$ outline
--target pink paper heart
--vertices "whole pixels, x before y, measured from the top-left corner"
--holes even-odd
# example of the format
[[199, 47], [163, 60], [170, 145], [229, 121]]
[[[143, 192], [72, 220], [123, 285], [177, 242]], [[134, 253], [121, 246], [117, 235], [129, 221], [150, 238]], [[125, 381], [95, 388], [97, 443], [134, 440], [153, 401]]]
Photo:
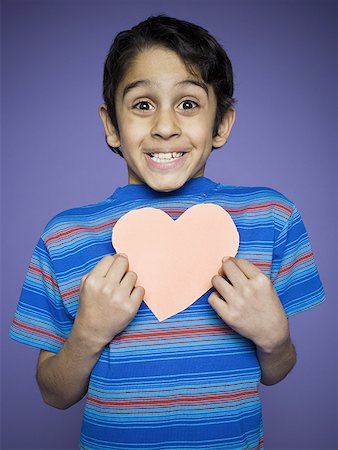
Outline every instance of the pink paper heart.
[[173, 220], [169, 215], [159, 209], [147, 207], [130, 211], [119, 219], [113, 228], [112, 243], [118, 253], [125, 253], [129, 260], [129, 270], [135, 271], [138, 276], [137, 285], [145, 287], [145, 294], [144, 301], [160, 322], [182, 311], [191, 305], [202, 295], [212, 287], [211, 280], [221, 266], [223, 256], [236, 256], [239, 244], [239, 235], [236, 227], [229, 213], [219, 206], [211, 203], [205, 203], [196, 205], [186, 210], [177, 220]]

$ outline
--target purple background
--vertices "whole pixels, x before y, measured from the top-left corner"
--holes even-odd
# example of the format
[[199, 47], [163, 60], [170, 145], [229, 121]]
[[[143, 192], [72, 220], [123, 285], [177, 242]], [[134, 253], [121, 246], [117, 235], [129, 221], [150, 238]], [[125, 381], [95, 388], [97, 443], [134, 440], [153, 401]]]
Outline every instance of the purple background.
[[2, 163], [4, 188], [3, 215], [3, 361], [2, 372], [3, 440], [1, 449], [76, 449], [81, 421], [82, 402], [66, 411], [59, 411], [42, 404], [34, 377], [38, 350], [10, 341], [7, 335], [33, 248], [48, 220], [62, 210], [98, 201], [109, 196], [117, 186], [127, 184], [125, 162], [107, 149], [97, 110], [101, 99], [101, 84], [104, 58], [114, 35], [151, 15], [162, 12], [203, 25], [222, 42], [234, 65], [238, 120], [228, 144], [211, 156], [205, 175], [217, 181], [231, 184], [266, 185], [281, 191], [296, 203], [308, 230], [327, 297], [324, 305], [290, 319], [292, 335], [298, 351], [298, 364], [286, 380], [275, 386], [261, 388], [267, 449], [337, 449], [337, 247], [337, 63], [337, 3], [333, 1], [185, 1], [181, 0], [161, 1], [21, 1], [3, 1], [3, 154]]

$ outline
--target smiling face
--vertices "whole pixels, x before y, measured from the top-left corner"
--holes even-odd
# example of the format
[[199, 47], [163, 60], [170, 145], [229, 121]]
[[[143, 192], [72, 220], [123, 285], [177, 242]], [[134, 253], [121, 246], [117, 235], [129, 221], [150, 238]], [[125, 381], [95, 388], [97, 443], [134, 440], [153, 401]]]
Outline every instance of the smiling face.
[[212, 135], [217, 103], [213, 88], [196, 75], [191, 74], [176, 53], [167, 49], [155, 47], [141, 52], [133, 62], [117, 89], [115, 100], [115, 105], [119, 130], [115, 130], [111, 123], [105, 105], [100, 105], [100, 114], [105, 128], [108, 144], [113, 147], [120, 147], [128, 167], [128, 184], [146, 184], [155, 190], [167, 192], [177, 189], [182, 186], [190, 179], [204, 174], [205, 165], [213, 147], [220, 147], [226, 142], [235, 118], [234, 109], [229, 110], [222, 122], [217, 137]]

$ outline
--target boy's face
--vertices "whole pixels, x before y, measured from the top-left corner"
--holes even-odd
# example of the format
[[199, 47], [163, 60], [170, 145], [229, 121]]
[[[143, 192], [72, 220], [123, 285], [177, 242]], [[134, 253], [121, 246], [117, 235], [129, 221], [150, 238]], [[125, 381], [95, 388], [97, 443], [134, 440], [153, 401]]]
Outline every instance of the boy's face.
[[205, 165], [213, 147], [220, 147], [225, 143], [234, 121], [235, 115], [234, 110], [229, 110], [220, 127], [218, 136], [212, 137], [216, 110], [216, 98], [212, 87], [204, 82], [199, 76], [192, 75], [175, 52], [161, 48], [151, 48], [140, 53], [130, 66], [125, 77], [117, 88], [115, 103], [119, 133], [112, 126], [104, 104], [100, 108], [100, 114], [105, 127], [108, 144], [114, 147], [120, 147], [128, 166], [128, 183], [133, 184], [145, 184], [158, 191], [171, 191], [179, 188], [190, 179], [204, 174]]

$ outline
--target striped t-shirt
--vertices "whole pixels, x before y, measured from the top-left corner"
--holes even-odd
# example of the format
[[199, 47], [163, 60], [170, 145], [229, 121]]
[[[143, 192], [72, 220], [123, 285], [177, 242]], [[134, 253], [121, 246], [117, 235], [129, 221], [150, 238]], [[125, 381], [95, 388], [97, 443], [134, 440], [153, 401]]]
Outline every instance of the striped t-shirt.
[[[188, 308], [160, 323], [144, 302], [131, 324], [105, 347], [91, 374], [83, 420], [80, 448], [95, 450], [177, 450], [264, 449], [261, 407], [258, 391], [260, 380], [260, 368], [253, 343], [235, 332], [221, 320], [207, 302], [211, 289]], [[324, 300], [324, 291], [317, 271], [308, 237], [301, 218], [293, 203], [275, 190], [263, 187], [242, 187], [218, 184], [205, 177], [193, 178], [179, 189], [168, 193], [159, 193], [144, 185], [128, 185], [117, 189], [112, 196], [97, 204], [72, 209], [59, 214], [49, 222], [34, 251], [10, 333], [12, 338], [24, 343], [53, 352], [58, 352], [69, 335], [78, 306], [80, 278], [93, 268], [104, 255], [116, 253], [111, 243], [112, 229], [119, 218], [131, 210], [143, 207], [159, 208], [175, 219], [193, 205], [206, 202], [220, 205], [230, 214], [238, 229], [240, 241], [237, 257], [246, 259], [261, 269], [272, 281], [288, 316], [315, 306]], [[154, 239], [165, 239], [154, 230]]]

